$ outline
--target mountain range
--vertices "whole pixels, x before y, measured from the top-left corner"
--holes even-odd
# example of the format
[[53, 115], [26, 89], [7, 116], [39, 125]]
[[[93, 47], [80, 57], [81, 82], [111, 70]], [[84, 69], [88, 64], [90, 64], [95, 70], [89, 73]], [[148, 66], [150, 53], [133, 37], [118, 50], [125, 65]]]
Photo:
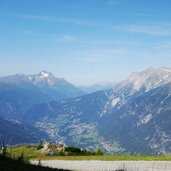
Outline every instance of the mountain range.
[[[0, 117], [5, 117], [14, 118], [25, 124], [35, 128], [36, 131], [40, 131], [47, 135], [50, 140], [69, 145], [73, 145], [93, 150], [101, 148], [107, 153], [121, 153], [144, 154], [171, 154], [171, 68], [149, 68], [141, 72], [132, 73], [126, 80], [120, 82], [109, 89], [86, 94], [66, 81], [56, 78], [48, 72], [41, 72], [40, 74], [32, 76], [20, 75], [14, 75], [0, 79], [0, 95], [2, 100], [0, 103]], [[58, 87], [58, 83], [64, 83], [65, 86]], [[67, 93], [71, 91], [73, 93]]]
[[7, 119], [0, 118], [0, 138], [1, 142], [2, 140], [6, 142], [11, 145], [21, 144], [30, 143], [36, 143], [40, 141], [42, 139], [46, 139], [47, 141], [49, 136], [45, 133], [36, 129], [35, 128], [35, 127], [25, 124], [24, 124], [17, 120]]
[[55, 100], [57, 101], [59, 100], [72, 98], [86, 94], [80, 90], [73, 85], [62, 78], [57, 78], [52, 74], [48, 72], [43, 71], [38, 74], [34, 75], [19, 74], [3, 77], [0, 78], [0, 116], [3, 117], [18, 118], [18, 114], [20, 116], [25, 110], [33, 105], [41, 103]]
[[84, 92], [88, 93], [92, 93], [98, 91], [110, 89], [114, 88], [117, 83], [112, 81], [102, 81], [104, 82], [100, 82], [89, 86], [79, 86], [78, 88]]

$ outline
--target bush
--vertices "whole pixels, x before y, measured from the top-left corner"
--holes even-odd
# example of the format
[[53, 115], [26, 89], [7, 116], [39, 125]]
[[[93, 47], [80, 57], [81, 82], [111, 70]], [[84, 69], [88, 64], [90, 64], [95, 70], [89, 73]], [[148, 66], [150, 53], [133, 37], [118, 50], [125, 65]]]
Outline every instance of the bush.
[[77, 155], [81, 154], [81, 149], [77, 147], [71, 146], [65, 148], [65, 152], [69, 153], [67, 154], [70, 155]]
[[93, 151], [82, 150], [81, 153], [81, 155], [88, 156], [96, 155], [97, 154]]
[[100, 155], [100, 156], [104, 155], [104, 152], [100, 149], [99, 149], [96, 151], [96, 155]]
[[53, 154], [51, 155], [55, 156], [65, 156], [65, 153], [62, 151], [57, 151]]
[[42, 149], [44, 147], [43, 144], [38, 144], [36, 148], [38, 150]]

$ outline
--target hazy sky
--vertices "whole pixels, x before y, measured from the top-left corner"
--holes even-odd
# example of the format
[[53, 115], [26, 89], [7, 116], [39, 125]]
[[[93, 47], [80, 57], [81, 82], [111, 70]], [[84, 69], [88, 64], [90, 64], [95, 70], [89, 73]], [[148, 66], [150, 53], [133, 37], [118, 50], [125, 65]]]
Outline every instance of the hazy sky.
[[105, 80], [111, 80], [116, 81], [124, 79], [133, 71], [139, 71], [151, 66], [157, 67], [162, 66], [171, 67], [171, 0], [0, 0], [0, 76], [16, 73], [20, 73], [31, 74], [40, 72], [42, 70], [46, 70], [53, 73], [56, 77], [63, 77], [69, 81], [77, 85], [86, 85]]

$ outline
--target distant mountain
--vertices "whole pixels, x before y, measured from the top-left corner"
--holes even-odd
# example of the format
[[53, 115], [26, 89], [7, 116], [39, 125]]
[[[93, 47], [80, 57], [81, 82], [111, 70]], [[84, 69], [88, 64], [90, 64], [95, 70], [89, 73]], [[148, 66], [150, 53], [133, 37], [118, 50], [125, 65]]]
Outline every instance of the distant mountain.
[[43, 103], [43, 102], [51, 100], [52, 98], [44, 93], [38, 88], [30, 84], [22, 84], [17, 85], [13, 83], [8, 83], [0, 82], [0, 116], [6, 118], [16, 118], [16, 119], [28, 108], [35, 104]]
[[26, 120], [30, 124], [34, 125], [49, 134], [52, 139], [66, 144], [79, 146], [83, 148], [92, 149], [102, 148], [107, 152], [116, 152], [121, 153], [123, 152], [139, 154], [171, 154], [171, 120], [170, 116], [171, 110], [171, 69], [167, 68], [150, 68], [141, 72], [132, 74], [127, 80], [121, 82], [114, 87], [113, 90], [109, 90], [101, 91], [76, 98], [68, 100], [64, 100], [59, 102], [53, 102], [35, 105], [26, 111], [23, 116], [23, 120]]
[[92, 93], [98, 91], [104, 90], [111, 89], [115, 87], [116, 83], [111, 81], [106, 81], [99, 83], [89, 86], [79, 86], [78, 88], [83, 91], [87, 93]]
[[7, 117], [18, 118], [18, 116], [22, 114], [25, 110], [35, 104], [56, 100], [56, 101], [64, 99], [76, 97], [84, 94], [83, 92], [65, 80], [60, 78], [56, 78], [53, 74], [43, 71], [38, 74], [34, 75], [32, 75], [18, 74], [0, 78], [0, 116], [3, 117]]
[[49, 95], [51, 95], [51, 98], [52, 96], [54, 100], [58, 100], [72, 98], [80, 96], [85, 94], [85, 93], [64, 79], [62, 78], [57, 78], [51, 73], [44, 71], [43, 71], [36, 75], [30, 76], [29, 77], [30, 81], [36, 86], [40, 88], [43, 92]]
[[131, 86], [131, 88], [137, 91], [142, 90], [144, 90], [143, 89], [147, 91], [151, 89], [155, 88], [161, 85], [166, 84], [171, 82], [171, 68], [162, 67], [160, 68], [155, 68], [151, 67], [141, 72], [135, 72], [130, 75], [127, 80], [123, 81], [118, 84], [118, 88], [121, 89], [123, 87], [128, 86], [126, 87]]
[[5, 143], [12, 145], [26, 143], [36, 143], [40, 141], [42, 139], [48, 139], [48, 135], [38, 130], [34, 127], [29, 126], [22, 123], [16, 120], [6, 120], [2, 118], [0, 118], [0, 138], [1, 142], [0, 142], [1, 144], [4, 139]]

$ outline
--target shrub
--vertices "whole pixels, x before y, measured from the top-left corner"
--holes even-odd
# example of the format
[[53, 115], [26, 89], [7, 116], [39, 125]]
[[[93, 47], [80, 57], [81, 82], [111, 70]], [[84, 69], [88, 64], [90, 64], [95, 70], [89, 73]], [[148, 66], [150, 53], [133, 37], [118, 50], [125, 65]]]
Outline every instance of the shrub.
[[36, 149], [39, 150], [43, 148], [44, 147], [43, 144], [42, 145], [41, 143], [37, 145]]
[[77, 147], [71, 146], [69, 146], [65, 148], [65, 152], [69, 153], [67, 154], [70, 155], [79, 155], [81, 153], [81, 149]]
[[100, 156], [104, 155], [104, 152], [100, 149], [99, 149], [96, 151], [96, 155], [100, 155]]

